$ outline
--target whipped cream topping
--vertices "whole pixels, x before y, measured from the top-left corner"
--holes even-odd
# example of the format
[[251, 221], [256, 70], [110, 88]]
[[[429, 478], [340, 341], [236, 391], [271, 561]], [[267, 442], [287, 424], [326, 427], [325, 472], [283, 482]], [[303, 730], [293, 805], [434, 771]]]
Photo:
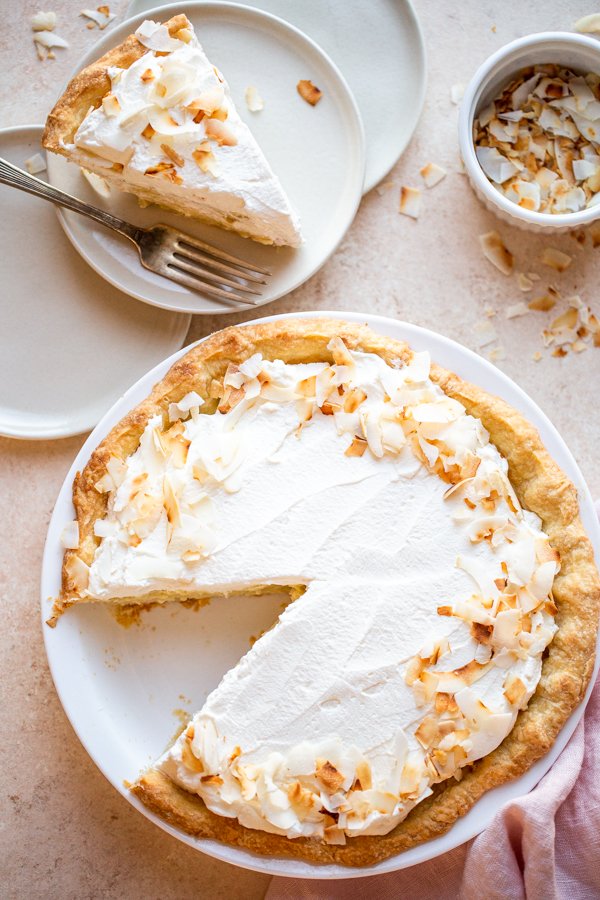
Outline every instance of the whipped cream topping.
[[294, 837], [311, 836], [342, 844], [349, 835], [387, 833], [443, 779], [461, 776], [462, 767], [488, 754], [507, 736], [538, 684], [543, 651], [555, 633], [551, 588], [559, 564], [536, 515], [522, 509], [507, 476], [507, 466], [482, 425], [429, 379], [429, 355], [415, 352], [409, 364], [389, 366], [377, 355], [349, 351], [338, 337], [331, 341], [334, 364], [289, 365], [255, 356], [226, 372], [217, 413], [204, 415], [201, 398], [192, 392], [170, 408], [167, 426], [159, 415], [149, 421], [136, 452], [124, 461], [113, 459], [97, 488], [108, 493], [108, 512], [94, 527], [101, 540], [90, 570], [78, 560], [81, 595], [94, 599], [143, 598], [159, 589], [189, 596], [276, 584], [305, 589], [221, 683], [158, 765], [179, 785], [199, 795], [213, 812], [238, 819], [245, 826]]
[[241, 120], [232, 99], [229, 87], [220, 72], [208, 60], [190, 25], [172, 38], [164, 25], [146, 20], [136, 32], [136, 37], [149, 50], [126, 69], [111, 67], [106, 70], [112, 86], [98, 108], [90, 110], [75, 134], [73, 149], [80, 151], [80, 163], [108, 177], [112, 168], [122, 173], [122, 187], [142, 194], [149, 191], [185, 212], [211, 218], [217, 223], [272, 243], [296, 246], [300, 243], [300, 226], [278, 179], [274, 174], [247, 125]]

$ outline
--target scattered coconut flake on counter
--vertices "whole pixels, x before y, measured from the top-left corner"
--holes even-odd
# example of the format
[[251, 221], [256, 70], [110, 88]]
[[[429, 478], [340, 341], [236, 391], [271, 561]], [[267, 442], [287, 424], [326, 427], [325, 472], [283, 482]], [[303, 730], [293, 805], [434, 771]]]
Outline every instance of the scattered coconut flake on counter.
[[541, 258], [542, 264], [552, 268], [559, 272], [563, 272], [572, 264], [572, 257], [556, 248], [548, 247], [544, 249]]
[[39, 11], [31, 17], [30, 21], [33, 32], [44, 31], [53, 31], [55, 27], [57, 19], [56, 13], [52, 11]]
[[35, 175], [47, 169], [45, 157], [40, 153], [36, 153], [27, 159], [24, 163], [25, 168], [30, 175]]
[[106, 199], [110, 197], [111, 193], [111, 189], [109, 183], [101, 176], [95, 173], [89, 171], [82, 167], [80, 169], [81, 173], [96, 193], [100, 196]]
[[569, 69], [552, 64], [528, 67], [517, 74], [494, 101], [480, 111], [473, 128], [475, 151], [483, 172], [498, 191], [521, 208], [536, 212], [553, 213], [576, 212], [600, 202], [600, 75], [593, 73], [578, 75]]
[[452, 103], [458, 106], [463, 97], [465, 89], [465, 85], [462, 83], [457, 83], [452, 85], [450, 89], [450, 95]]
[[546, 312], [552, 309], [556, 304], [556, 298], [549, 293], [532, 299], [527, 305], [530, 310]]
[[447, 171], [442, 167], [434, 163], [428, 163], [420, 169], [420, 173], [427, 188], [431, 188], [438, 184], [442, 180], [446, 177]]
[[41, 30], [39, 31], [34, 31], [33, 39], [38, 57], [41, 61], [48, 59], [54, 59], [55, 55], [52, 48], [69, 48], [68, 42], [52, 31], [48, 30]]
[[494, 231], [479, 235], [479, 240], [482, 251], [485, 257], [501, 272], [506, 275], [510, 275], [513, 270], [514, 260], [513, 256], [504, 244], [498, 232]]
[[399, 210], [401, 214], [408, 216], [414, 219], [418, 218], [420, 213], [422, 193], [419, 189], [402, 186], [400, 192], [400, 203]]
[[484, 314], [485, 312], [486, 317], [491, 318], [495, 317], [497, 314], [496, 310], [492, 307], [487, 305], [484, 309]]
[[484, 347], [496, 341], [498, 337], [497, 333], [492, 324], [489, 320], [476, 323], [473, 330], [476, 335], [476, 343], [479, 348]]
[[522, 301], [519, 302], [506, 307], [505, 311], [505, 315], [507, 319], [511, 319], [525, 315], [529, 313], [529, 307]]
[[261, 112], [264, 108], [264, 102], [255, 85], [249, 85], [245, 91], [245, 100], [248, 110], [252, 112]]
[[600, 33], [600, 12], [582, 17], [575, 22], [573, 26], [573, 30], [580, 33]]
[[529, 276], [524, 273], [518, 273], [518, 285], [520, 290], [524, 292], [532, 291], [534, 283]]
[[488, 359], [493, 362], [503, 361], [506, 357], [505, 350], [503, 346], [499, 346], [494, 348], [490, 351], [488, 355]]
[[303, 79], [297, 83], [297, 91], [302, 98], [305, 101], [312, 106], [316, 106], [323, 96], [322, 91], [310, 80]]
[[536, 362], [538, 362], [543, 358], [543, 354], [539, 351], [535, 351], [532, 355], [532, 359]]
[[568, 308], [554, 318], [547, 328], [542, 331], [543, 342], [545, 347], [555, 346], [551, 356], [563, 358], [571, 351], [578, 354], [584, 352], [591, 346], [600, 347], [600, 321], [590, 308], [584, 304], [579, 296], [573, 296], [568, 301]]
[[90, 9], [81, 10], [80, 15], [91, 20], [87, 27], [93, 26], [94, 23], [101, 31], [116, 17], [116, 14], [110, 12], [110, 8], [105, 5], [101, 5], [96, 10]]

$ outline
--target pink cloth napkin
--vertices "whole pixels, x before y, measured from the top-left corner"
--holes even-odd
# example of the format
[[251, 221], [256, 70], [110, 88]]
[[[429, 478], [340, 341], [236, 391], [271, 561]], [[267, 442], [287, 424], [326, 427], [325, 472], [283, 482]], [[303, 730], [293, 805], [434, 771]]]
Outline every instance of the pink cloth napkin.
[[583, 719], [553, 766], [532, 792], [521, 798], [507, 803], [484, 832], [468, 843], [431, 861], [397, 872], [365, 878], [333, 881], [273, 878], [265, 900], [376, 900], [453, 900], [600, 900], [600, 678], [596, 684]]

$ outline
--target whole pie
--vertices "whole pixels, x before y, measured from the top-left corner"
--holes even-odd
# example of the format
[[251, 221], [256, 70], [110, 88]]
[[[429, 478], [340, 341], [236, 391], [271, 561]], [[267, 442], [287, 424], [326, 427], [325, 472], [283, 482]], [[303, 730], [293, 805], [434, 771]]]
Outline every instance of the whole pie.
[[208, 60], [187, 17], [181, 13], [163, 24], [144, 21], [134, 34], [74, 77], [48, 117], [42, 143], [47, 150], [63, 155], [117, 188], [137, 195], [144, 202], [151, 202], [269, 244], [297, 246], [301, 241], [299, 222], [282, 187], [247, 125], [240, 119], [224, 76]]
[[519, 775], [548, 750], [572, 710], [581, 701], [593, 667], [600, 589], [591, 546], [579, 520], [576, 490], [552, 460], [534, 428], [508, 404], [430, 362], [429, 356], [362, 326], [324, 319], [284, 320], [220, 331], [183, 355], [149, 396], [108, 434], [73, 485], [76, 522], [68, 529], [62, 592], [55, 609], [56, 617], [73, 604], [102, 601], [113, 605], [140, 605], [285, 589], [291, 599], [278, 620], [223, 679], [168, 751], [131, 788], [150, 809], [190, 834], [223, 841], [260, 853], [363, 867], [443, 833], [488, 790]]

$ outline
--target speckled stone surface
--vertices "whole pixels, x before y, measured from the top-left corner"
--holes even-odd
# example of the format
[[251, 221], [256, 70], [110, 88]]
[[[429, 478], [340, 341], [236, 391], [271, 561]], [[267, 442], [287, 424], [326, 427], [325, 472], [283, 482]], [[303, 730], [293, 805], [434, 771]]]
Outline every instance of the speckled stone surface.
[[[566, 438], [595, 496], [600, 495], [598, 400], [600, 350], [533, 362], [533, 352], [542, 349], [540, 331], [550, 315], [539, 313], [508, 321], [502, 308], [523, 299], [514, 276], [503, 276], [481, 257], [477, 235], [497, 228], [516, 257], [516, 271], [538, 271], [542, 287], [553, 283], [565, 297], [576, 292], [599, 313], [600, 248], [593, 251], [588, 237], [583, 249], [568, 235], [551, 240], [511, 229], [479, 205], [460, 171], [456, 138], [457, 107], [449, 101], [450, 85], [468, 80], [479, 63], [505, 42], [532, 31], [569, 29], [575, 19], [594, 10], [588, 3], [503, 0], [464, 0], [459, 4], [419, 0], [415, 4], [425, 35], [430, 71], [425, 111], [407, 152], [386, 181], [394, 184], [368, 194], [351, 229], [335, 257], [305, 286], [264, 310], [269, 313], [325, 308], [363, 310], [397, 317], [437, 330], [477, 350], [475, 326], [484, 319], [486, 306], [498, 311], [492, 321], [506, 357], [498, 364], [536, 400]], [[0, 703], [2, 803], [0, 838], [0, 894], [4, 897], [96, 898], [260, 898], [270, 879], [214, 861], [173, 840], [137, 813], [107, 783], [86, 754], [63, 713], [47, 667], [40, 626], [38, 588], [43, 544], [52, 506], [67, 469], [83, 441], [84, 436], [46, 443], [29, 443], [0, 439], [0, 589], [2, 606]], [[39, 63], [30, 38], [29, 16], [40, 7], [31, 0], [12, 4], [0, 41], [4, 67], [0, 87], [0, 127], [43, 121], [62, 84], [80, 56], [98, 37], [77, 15], [82, 5], [71, 0], [54, 0], [48, 5], [60, 15], [57, 31], [72, 44], [51, 62]], [[415, 222], [397, 214], [399, 185], [420, 186], [419, 168], [430, 160], [445, 167], [449, 174], [439, 186], [424, 192], [422, 216]], [[550, 243], [575, 257], [568, 271], [561, 275], [539, 264], [540, 251]], [[250, 319], [251, 314], [193, 319], [188, 342], [222, 326]], [[114, 12], [124, 13], [125, 0], [110, 3]], [[385, 60], [377, 76], [385, 77]]]

